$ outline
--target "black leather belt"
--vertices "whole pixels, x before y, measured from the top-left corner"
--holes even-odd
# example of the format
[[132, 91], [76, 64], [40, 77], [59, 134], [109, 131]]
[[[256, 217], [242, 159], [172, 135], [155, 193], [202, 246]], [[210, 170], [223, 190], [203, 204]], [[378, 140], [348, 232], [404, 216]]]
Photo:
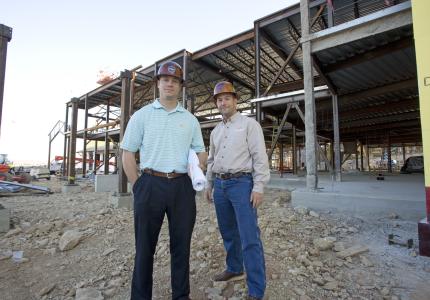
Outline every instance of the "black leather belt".
[[222, 179], [224, 180], [228, 179], [235, 178], [243, 176], [252, 175], [252, 173], [248, 172], [238, 172], [236, 173], [214, 173], [216, 178]]
[[188, 173], [180, 173], [172, 172], [166, 173], [157, 171], [147, 168], [146, 167], [143, 171], [144, 173], [159, 177], [163, 177], [166, 178], [171, 179], [183, 176], [187, 174]]

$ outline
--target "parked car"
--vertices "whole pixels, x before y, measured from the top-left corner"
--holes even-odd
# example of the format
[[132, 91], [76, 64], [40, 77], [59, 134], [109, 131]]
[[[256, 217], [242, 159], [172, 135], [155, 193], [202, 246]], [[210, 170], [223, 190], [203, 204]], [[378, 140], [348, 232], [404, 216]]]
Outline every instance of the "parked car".
[[412, 156], [408, 158], [407, 158], [405, 162], [400, 171], [402, 174], [419, 173], [424, 173], [424, 161], [423, 156]]

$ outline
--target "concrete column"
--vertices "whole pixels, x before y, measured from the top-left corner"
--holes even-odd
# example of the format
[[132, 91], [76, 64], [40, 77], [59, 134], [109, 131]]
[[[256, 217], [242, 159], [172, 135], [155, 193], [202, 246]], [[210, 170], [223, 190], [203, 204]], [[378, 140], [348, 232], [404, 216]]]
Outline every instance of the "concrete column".
[[363, 148], [363, 144], [364, 143], [360, 142], [360, 159], [361, 171], [364, 171], [364, 159], [363, 155], [364, 156], [363, 150], [364, 146]]
[[402, 149], [403, 163], [404, 164], [406, 160], [406, 155], [405, 150], [406, 150], [404, 145], [402, 145]]
[[333, 120], [333, 139], [334, 161], [334, 169], [335, 177], [336, 181], [340, 181], [342, 180], [341, 175], [341, 168], [340, 147], [340, 140], [339, 127], [338, 106], [338, 96], [336, 95], [332, 95]]
[[12, 37], [12, 28], [9, 27], [2, 24], [0, 24], [0, 135], [1, 133], [1, 129], [2, 111], [3, 101], [4, 87], [5, 77], [6, 67], [7, 51], [8, 41], [9, 43]]
[[[317, 144], [316, 135], [316, 123], [314, 91], [313, 73], [311, 51], [311, 41], [302, 42], [303, 68], [305, 100], [305, 117], [306, 161], [307, 176], [306, 179], [306, 187], [311, 190], [316, 190], [318, 186], [317, 164], [316, 149]], [[302, 39], [306, 40], [308, 37], [310, 32], [309, 11], [309, 4], [308, 0], [301, 0], [300, 4]]]
[[[123, 139], [126, 127], [130, 117], [130, 113], [129, 108], [130, 108], [130, 104], [133, 100], [131, 97], [131, 79], [132, 75], [130, 71], [126, 70], [121, 73], [122, 82], [121, 101], [121, 108], [120, 131], [120, 143]], [[118, 187], [119, 194], [127, 192], [127, 178], [125, 174], [123, 168], [122, 159], [120, 156], [117, 161], [118, 171], [119, 176], [118, 181], [119, 184]]]

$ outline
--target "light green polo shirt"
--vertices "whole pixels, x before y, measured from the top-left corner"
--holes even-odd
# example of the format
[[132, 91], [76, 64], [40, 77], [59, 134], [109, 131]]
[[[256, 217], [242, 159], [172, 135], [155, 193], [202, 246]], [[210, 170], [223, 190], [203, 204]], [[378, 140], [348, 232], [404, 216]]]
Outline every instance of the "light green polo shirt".
[[170, 172], [187, 173], [188, 150], [192, 149], [197, 153], [205, 151], [200, 125], [196, 117], [186, 110], [178, 103], [177, 107], [173, 110], [168, 112], [157, 99], [154, 102], [143, 107], [134, 113], [128, 122], [120, 148], [132, 152], [136, 152], [140, 149], [140, 169], [148, 168], [162, 172]]

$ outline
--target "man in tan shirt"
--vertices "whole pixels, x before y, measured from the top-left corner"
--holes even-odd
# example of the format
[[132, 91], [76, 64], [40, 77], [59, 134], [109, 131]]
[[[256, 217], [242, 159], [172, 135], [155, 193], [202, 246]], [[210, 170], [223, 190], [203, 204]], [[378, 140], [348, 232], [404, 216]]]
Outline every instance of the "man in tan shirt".
[[211, 134], [207, 173], [208, 187], [206, 191], [206, 199], [214, 202], [220, 231], [227, 254], [226, 261], [227, 269], [215, 276], [214, 281], [230, 281], [244, 278], [243, 272], [245, 267], [248, 289], [248, 299], [263, 299], [266, 285], [264, 253], [257, 221], [257, 207], [262, 203], [264, 185], [269, 181], [270, 175], [262, 127], [253, 119], [241, 115], [237, 110], [237, 103], [238, 97], [231, 83], [223, 81], [217, 84], [214, 89], [214, 99], [223, 119], [214, 129]]

